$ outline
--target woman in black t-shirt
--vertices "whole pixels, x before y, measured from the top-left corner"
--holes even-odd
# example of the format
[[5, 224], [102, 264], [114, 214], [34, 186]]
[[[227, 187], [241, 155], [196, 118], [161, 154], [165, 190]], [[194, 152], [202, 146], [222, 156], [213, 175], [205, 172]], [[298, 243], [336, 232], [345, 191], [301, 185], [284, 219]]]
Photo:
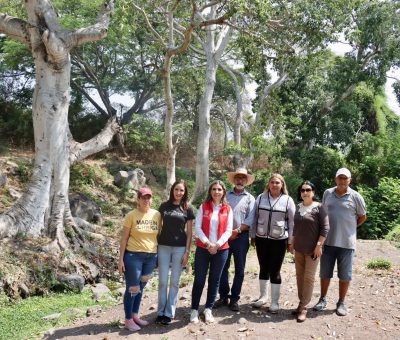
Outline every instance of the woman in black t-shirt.
[[[182, 268], [187, 264], [189, 256], [192, 236], [192, 223], [195, 216], [192, 208], [188, 203], [188, 193], [187, 186], [184, 180], [178, 180], [172, 185], [168, 201], [162, 203], [159, 208], [162, 218], [162, 226], [158, 241], [158, 265], [159, 277], [158, 300], [158, 310], [156, 322], [162, 324], [166, 325], [170, 324], [175, 315], [179, 284]], [[171, 267], [170, 283], [168, 292], [168, 276]]]

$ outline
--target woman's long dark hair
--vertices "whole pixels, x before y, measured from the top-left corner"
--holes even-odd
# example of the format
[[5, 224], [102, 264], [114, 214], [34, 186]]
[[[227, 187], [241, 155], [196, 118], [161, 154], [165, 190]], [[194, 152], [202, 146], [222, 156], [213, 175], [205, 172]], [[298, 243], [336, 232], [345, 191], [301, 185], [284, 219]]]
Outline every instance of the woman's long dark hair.
[[226, 189], [225, 185], [222, 181], [218, 180], [216, 180], [212, 182], [209, 187], [208, 190], [207, 198], [206, 198], [205, 202], [208, 202], [213, 201], [211, 194], [212, 188], [214, 185], [219, 184], [223, 189], [223, 195], [221, 199], [221, 203], [224, 205], [225, 204], [227, 204], [226, 195]]
[[168, 201], [171, 203], [173, 203], [175, 199], [174, 196], [174, 189], [178, 184], [182, 184], [184, 187], [184, 195], [183, 195], [179, 205], [183, 210], [187, 210], [189, 206], [188, 201], [188, 191], [186, 182], [182, 179], [178, 179], [180, 180], [175, 181], [171, 187]]

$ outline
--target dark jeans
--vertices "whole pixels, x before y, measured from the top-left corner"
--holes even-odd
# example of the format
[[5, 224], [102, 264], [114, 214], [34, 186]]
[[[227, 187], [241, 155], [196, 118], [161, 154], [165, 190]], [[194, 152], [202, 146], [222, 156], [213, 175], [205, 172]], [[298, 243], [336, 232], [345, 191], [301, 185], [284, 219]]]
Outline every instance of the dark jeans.
[[256, 237], [255, 241], [257, 256], [260, 267], [259, 280], [270, 280], [271, 283], [276, 284], [281, 284], [281, 279], [280, 272], [281, 268], [285, 255], [287, 247], [287, 239], [279, 240], [275, 240], [267, 238]]
[[[249, 249], [249, 232], [243, 232], [234, 240], [229, 241], [229, 246], [230, 246], [227, 260], [224, 267], [221, 277], [219, 289], [220, 298], [224, 299], [230, 297], [230, 302], [237, 302], [240, 298], [240, 294], [244, 278], [244, 274], [247, 254]], [[229, 269], [232, 255], [233, 255], [235, 270], [234, 277], [231, 289], [230, 290], [229, 283]], [[229, 292], [232, 294], [229, 297]]]
[[211, 308], [213, 307], [218, 290], [221, 274], [227, 258], [228, 256], [228, 249], [220, 250], [214, 255], [210, 254], [207, 249], [197, 247], [195, 252], [194, 273], [194, 281], [192, 291], [192, 309], [198, 310], [201, 297], [205, 283], [208, 271], [209, 271], [207, 297], [205, 308]]

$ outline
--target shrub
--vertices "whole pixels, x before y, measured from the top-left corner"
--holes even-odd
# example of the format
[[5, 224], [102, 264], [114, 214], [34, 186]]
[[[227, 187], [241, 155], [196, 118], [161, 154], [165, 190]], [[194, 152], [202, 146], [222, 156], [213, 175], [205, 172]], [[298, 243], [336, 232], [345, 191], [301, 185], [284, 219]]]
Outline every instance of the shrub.
[[367, 266], [368, 269], [383, 269], [388, 270], [392, 267], [392, 263], [390, 261], [383, 259], [377, 258], [379, 259], [372, 259], [368, 261]]
[[388, 241], [393, 241], [400, 245], [400, 223], [396, 223], [398, 224], [395, 224], [392, 230], [386, 235], [385, 239], [390, 240]]
[[33, 164], [29, 161], [22, 161], [18, 163], [18, 167], [16, 170], [16, 174], [19, 178], [22, 183], [27, 183], [29, 180], [32, 174]]
[[360, 186], [358, 189], [363, 196], [366, 202], [367, 208], [368, 219], [360, 228], [358, 233], [360, 238], [373, 239], [380, 239], [384, 237], [400, 223], [400, 218], [398, 214], [400, 210], [400, 179], [385, 177], [380, 179], [377, 188], [372, 188], [365, 186]]
[[164, 133], [162, 124], [158, 121], [135, 113], [132, 118], [132, 122], [126, 125], [127, 144], [131, 153], [142, 156], [141, 158], [148, 156], [150, 160], [154, 153], [162, 154], [164, 147]]

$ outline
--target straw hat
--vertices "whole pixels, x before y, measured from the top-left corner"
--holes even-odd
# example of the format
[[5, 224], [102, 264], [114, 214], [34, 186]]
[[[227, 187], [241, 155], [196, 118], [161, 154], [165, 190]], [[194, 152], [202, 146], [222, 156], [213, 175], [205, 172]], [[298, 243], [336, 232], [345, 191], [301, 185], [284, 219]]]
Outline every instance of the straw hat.
[[238, 168], [235, 172], [228, 172], [227, 175], [228, 180], [231, 184], [235, 184], [234, 181], [234, 177], [237, 175], [244, 175], [247, 177], [247, 181], [246, 185], [250, 185], [254, 182], [255, 178], [253, 175], [248, 174], [246, 169], [242, 168]]

